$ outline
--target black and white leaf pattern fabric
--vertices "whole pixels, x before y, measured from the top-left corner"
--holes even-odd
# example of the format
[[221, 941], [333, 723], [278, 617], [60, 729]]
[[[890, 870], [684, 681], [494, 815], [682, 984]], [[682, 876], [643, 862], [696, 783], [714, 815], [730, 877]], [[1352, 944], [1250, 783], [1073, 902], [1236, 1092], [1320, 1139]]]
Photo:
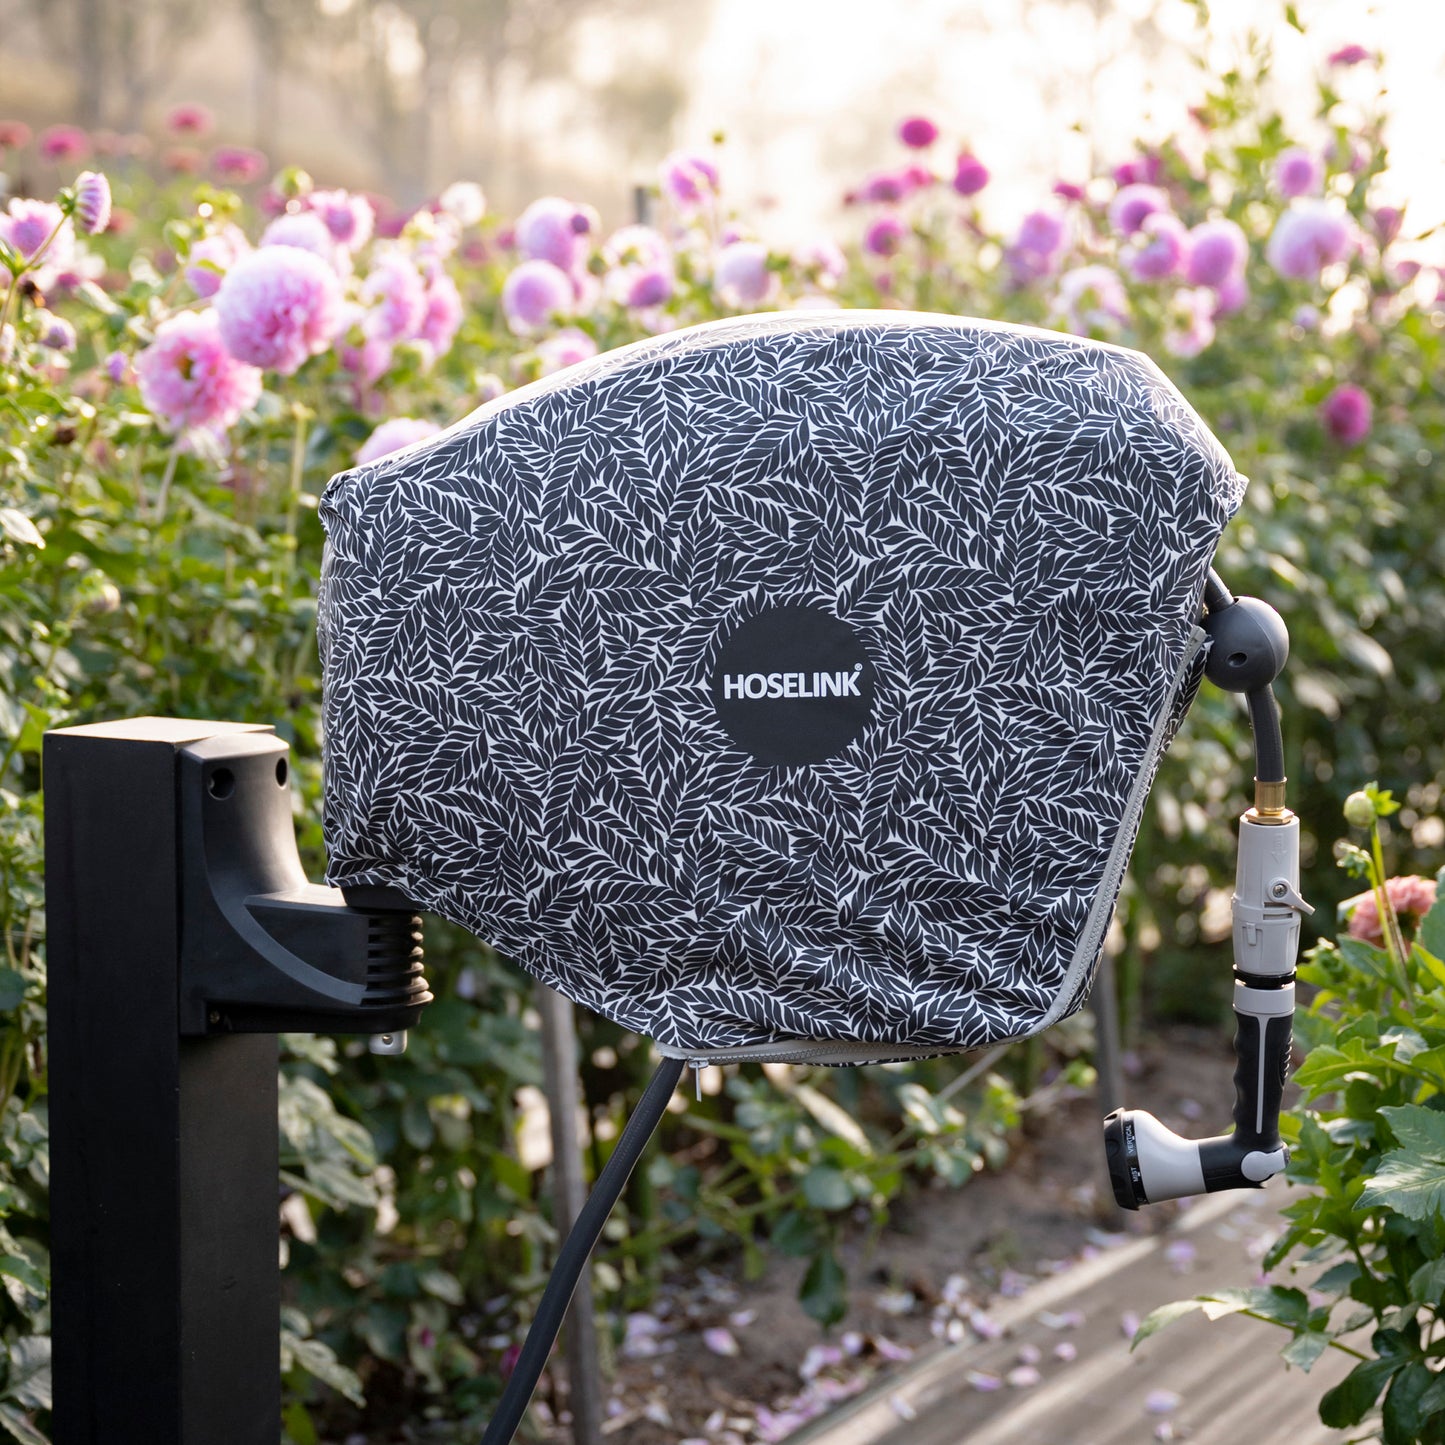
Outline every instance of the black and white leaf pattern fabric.
[[[707, 324], [616, 350], [488, 405], [434, 440], [333, 478], [321, 505], [328, 536], [321, 597], [328, 881], [389, 887], [471, 930], [567, 996], [691, 1059], [723, 1054], [856, 1061], [952, 1051], [1038, 1030], [1083, 1003], [1156, 763], [1199, 684], [1199, 602], [1212, 554], [1245, 486], [1217, 441], [1149, 359], [1121, 348], [1036, 330], [939, 315], [844, 311], [771, 314]], [[737, 741], [720, 700], [754, 685], [717, 676], [723, 646], [751, 618], [766, 647], [776, 609], [857, 653], [783, 675], [789, 698], [854, 689], [853, 712], [822, 761], [788, 765]], [[761, 702], [786, 720], [810, 704]]]

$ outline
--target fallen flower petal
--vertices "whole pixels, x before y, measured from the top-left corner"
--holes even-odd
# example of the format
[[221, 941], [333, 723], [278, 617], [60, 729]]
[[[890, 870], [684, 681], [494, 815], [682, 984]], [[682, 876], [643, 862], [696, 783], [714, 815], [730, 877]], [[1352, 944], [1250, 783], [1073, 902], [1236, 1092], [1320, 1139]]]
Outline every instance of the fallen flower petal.
[[1031, 1365], [1021, 1365], [1009, 1371], [1006, 1378], [1009, 1385], [1014, 1388], [1027, 1388], [1039, 1383], [1042, 1377], [1038, 1369]]
[[725, 1328], [718, 1327], [705, 1330], [702, 1336], [703, 1342], [710, 1351], [717, 1355], [730, 1357], [739, 1355], [739, 1346], [733, 1335]]
[[1145, 1398], [1144, 1407], [1147, 1412], [1153, 1414], [1168, 1414], [1173, 1412], [1181, 1402], [1181, 1398], [1178, 1393], [1164, 1389], [1160, 1389], [1150, 1392]]

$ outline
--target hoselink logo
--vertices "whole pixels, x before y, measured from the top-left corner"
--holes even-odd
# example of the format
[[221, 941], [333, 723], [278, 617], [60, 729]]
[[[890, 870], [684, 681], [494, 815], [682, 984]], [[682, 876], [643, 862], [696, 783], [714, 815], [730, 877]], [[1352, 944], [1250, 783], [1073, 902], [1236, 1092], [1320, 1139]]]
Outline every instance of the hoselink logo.
[[711, 679], [712, 699], [719, 721], [734, 744], [765, 765], [790, 767], [822, 762], [843, 752], [867, 727], [873, 716], [874, 667], [858, 631], [818, 605], [786, 605], [767, 608], [722, 631]]
[[739, 673], [722, 677], [724, 699], [810, 699], [832, 697], [846, 697], [861, 698], [859, 686], [863, 665], [860, 661], [850, 671], [828, 672]]

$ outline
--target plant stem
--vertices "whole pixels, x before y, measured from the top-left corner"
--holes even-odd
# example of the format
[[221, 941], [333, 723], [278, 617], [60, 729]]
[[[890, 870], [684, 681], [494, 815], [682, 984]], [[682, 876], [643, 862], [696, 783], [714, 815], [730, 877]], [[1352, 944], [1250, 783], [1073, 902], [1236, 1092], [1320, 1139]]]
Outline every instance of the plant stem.
[[1388, 894], [1382, 846], [1379, 835], [1378, 820], [1371, 821], [1370, 832], [1372, 862], [1371, 875], [1384, 942], [1395, 969], [1403, 997], [1407, 1003], [1413, 1003], [1413, 993], [1408, 970], [1408, 956], [1398, 918]]
[[158, 526], [163, 522], [167, 506], [169, 491], [178, 465], [180, 442], [178, 437], [170, 449], [167, 462], [158, 494], [153, 516], [153, 525]]

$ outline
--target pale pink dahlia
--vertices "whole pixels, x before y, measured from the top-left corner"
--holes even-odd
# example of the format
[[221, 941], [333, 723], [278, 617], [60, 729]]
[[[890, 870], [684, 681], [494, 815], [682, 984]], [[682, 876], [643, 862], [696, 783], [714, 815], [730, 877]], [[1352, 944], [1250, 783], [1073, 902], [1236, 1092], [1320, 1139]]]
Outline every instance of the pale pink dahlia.
[[515, 229], [515, 238], [518, 249], [529, 259], [546, 261], [564, 271], [573, 271], [586, 256], [589, 245], [588, 237], [594, 228], [590, 210], [558, 197], [545, 197], [532, 202], [518, 218]]
[[1353, 230], [1347, 214], [1325, 200], [1294, 200], [1280, 217], [1266, 245], [1266, 259], [1281, 276], [1291, 279], [1318, 279], [1322, 270], [1328, 265], [1343, 261], [1350, 255], [1354, 242]]
[[476, 182], [458, 181], [452, 183], [442, 191], [438, 203], [442, 211], [448, 215], [461, 227], [473, 226], [481, 222], [486, 213], [486, 200], [483, 190]]
[[771, 289], [773, 278], [768, 268], [768, 251], [762, 243], [748, 241], [736, 241], [724, 247], [717, 257], [714, 274], [715, 287], [724, 300], [731, 304], [755, 304], [764, 300]]
[[462, 299], [452, 277], [439, 270], [433, 277], [426, 290], [424, 315], [417, 333], [418, 338], [429, 345], [437, 356], [443, 355], [449, 350], [462, 323], [464, 311]]
[[63, 266], [69, 261], [74, 249], [74, 232], [72, 224], [58, 205], [45, 201], [16, 197], [11, 200], [6, 213], [0, 216], [0, 236], [28, 261], [35, 259], [50, 237], [54, 236], [44, 254], [44, 259], [50, 266]]
[[286, 246], [306, 251], [331, 264], [335, 253], [335, 243], [323, 219], [309, 212], [287, 212], [273, 219], [261, 234], [260, 247]]
[[1164, 346], [1174, 355], [1187, 358], [1195, 356], [1213, 343], [1216, 334], [1215, 315], [1216, 297], [1208, 287], [1179, 290], [1175, 295], [1169, 310], [1169, 321], [1163, 336]]
[[167, 432], [181, 432], [199, 428], [223, 432], [259, 399], [262, 382], [261, 370], [236, 359], [224, 344], [218, 313], [208, 310], [199, 312], [179, 312], [159, 325], [153, 342], [136, 357], [135, 369], [143, 402]]
[[105, 231], [111, 218], [112, 200], [110, 185], [104, 174], [92, 171], [85, 171], [80, 174], [75, 184], [75, 217], [86, 234], [95, 235]]
[[247, 254], [251, 248], [243, 232], [236, 225], [227, 225], [222, 230], [203, 237], [192, 245], [188, 255], [184, 276], [198, 298], [207, 299], [213, 296], [220, 287], [223, 277], [240, 256]]
[[1094, 264], [1070, 270], [1060, 279], [1056, 310], [1064, 321], [1068, 330], [1077, 334], [1112, 331], [1129, 317], [1128, 296], [1117, 274], [1104, 265]]
[[554, 316], [571, 314], [575, 300], [574, 288], [567, 275], [552, 263], [541, 260], [529, 260], [516, 267], [508, 276], [502, 288], [501, 299], [503, 310], [514, 331], [534, 330], [547, 324]]
[[541, 361], [540, 375], [545, 376], [589, 359], [597, 354], [597, 344], [589, 335], [575, 328], [565, 328], [540, 343], [536, 349]]
[[312, 192], [306, 199], [307, 208], [323, 222], [333, 241], [353, 252], [363, 247], [372, 236], [375, 222], [375, 211], [367, 197], [340, 189]]
[[228, 272], [215, 296], [214, 305], [226, 347], [240, 360], [290, 376], [312, 355], [325, 350], [336, 333], [342, 314], [342, 299], [337, 274], [320, 258], [291, 246], [269, 246], [238, 259]]
[[673, 152], [664, 159], [660, 167], [660, 179], [662, 192], [675, 207], [684, 211], [694, 210], [718, 195], [720, 184], [718, 170], [709, 159], [697, 153], [679, 150]]
[[415, 336], [425, 317], [427, 308], [426, 290], [421, 276], [413, 262], [400, 251], [391, 251], [382, 256], [373, 266], [361, 288], [361, 299], [368, 309], [362, 324], [365, 335], [387, 341], [397, 341]]
[[356, 454], [357, 464], [366, 464], [421, 442], [437, 434], [442, 429], [433, 421], [407, 417], [396, 417], [381, 423], [373, 432]]
[[[1430, 911], [1436, 900], [1437, 886], [1434, 880], [1415, 875], [1388, 878], [1385, 887], [1388, 899], [1396, 914], [1420, 918]], [[1349, 916], [1348, 931], [1350, 936], [1380, 945], [1384, 942], [1377, 900], [1373, 890], [1353, 900], [1353, 909]]]

